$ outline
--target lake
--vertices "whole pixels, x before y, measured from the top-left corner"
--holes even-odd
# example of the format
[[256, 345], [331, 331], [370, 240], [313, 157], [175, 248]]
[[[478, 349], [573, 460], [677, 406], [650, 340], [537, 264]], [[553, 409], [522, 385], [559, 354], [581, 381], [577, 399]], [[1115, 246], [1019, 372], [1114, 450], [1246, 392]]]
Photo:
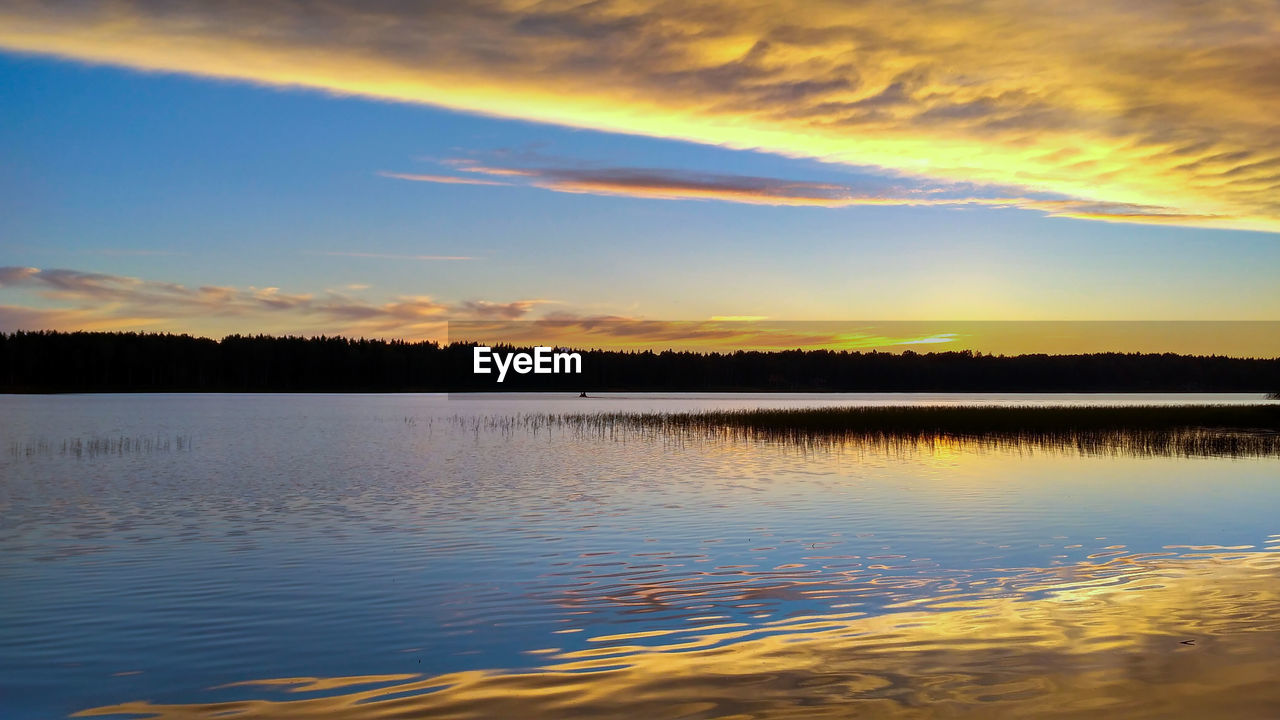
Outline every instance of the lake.
[[813, 717], [1280, 717], [1280, 458], [1134, 456], [946, 443], [889, 449], [502, 429], [474, 420], [549, 413], [890, 404], [1039, 404], [1258, 403], [1256, 395], [609, 395], [584, 399], [556, 395], [210, 395], [0, 395], [0, 716], [12, 720], [69, 716], [294, 718]]

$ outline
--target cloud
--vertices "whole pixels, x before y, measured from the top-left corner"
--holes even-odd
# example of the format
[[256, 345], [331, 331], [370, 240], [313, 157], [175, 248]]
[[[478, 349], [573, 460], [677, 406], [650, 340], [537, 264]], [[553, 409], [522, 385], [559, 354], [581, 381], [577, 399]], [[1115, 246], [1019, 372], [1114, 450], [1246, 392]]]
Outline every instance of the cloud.
[[1025, 209], [1040, 210], [1051, 216], [1118, 222], [1134, 222], [1148, 224], [1160, 224], [1183, 225], [1207, 224], [1226, 219], [1215, 215], [1201, 215], [1179, 212], [1170, 207], [1122, 203], [1093, 202], [1089, 201], [1019, 199], [1009, 205]]
[[661, 320], [613, 315], [579, 315], [572, 312], [553, 312], [537, 318], [515, 321], [493, 320], [451, 321], [448, 328], [450, 340], [585, 348], [735, 352], [739, 350], [777, 351], [800, 348], [807, 349], [937, 352], [966, 349], [988, 353], [1011, 354], [1034, 353], [1162, 352], [1245, 357], [1276, 357], [1280, 352], [1280, 322], [1002, 321], [911, 320], [907, 321], [812, 321], [711, 319], [707, 320]]
[[[1183, 224], [1206, 223], [1225, 219], [1217, 216], [1187, 214], [1165, 206], [1054, 198], [992, 197], [961, 193], [945, 186], [911, 187], [904, 183], [883, 182], [876, 188], [768, 177], [692, 172], [678, 169], [610, 167], [505, 167], [454, 160], [446, 161], [460, 171], [519, 179], [531, 186], [556, 192], [664, 200], [708, 200], [757, 205], [836, 208], [856, 206], [912, 206], [945, 207], [984, 206], [998, 208], [1013, 208], [1043, 212], [1048, 216], [1116, 222]], [[380, 173], [389, 178], [415, 180], [422, 176], [394, 173]]]
[[726, 315], [703, 320], [663, 320], [607, 314], [581, 314], [555, 300], [539, 298], [502, 301], [479, 299], [448, 301], [425, 295], [399, 295], [374, 299], [334, 290], [315, 293], [286, 292], [276, 287], [185, 286], [181, 284], [76, 270], [0, 267], [0, 331], [33, 330], [118, 330], [182, 332], [214, 337], [234, 333], [257, 333], [473, 341], [597, 348], [712, 351], [811, 349], [904, 350], [926, 345], [925, 350], [971, 349], [1012, 354], [1030, 352], [1170, 352], [1274, 358], [1280, 351], [1280, 323], [1272, 321], [1212, 323], [1126, 322], [786, 321], [743, 315]]
[[0, 305], [0, 331], [10, 331], [22, 329], [60, 329], [94, 331], [108, 331], [136, 329], [151, 326], [164, 320], [153, 316], [108, 315], [85, 309], [45, 309], [20, 306]]
[[[11, 0], [0, 7], [0, 48], [96, 62], [427, 104], [501, 116], [824, 159], [942, 183], [967, 182], [1025, 189], [1022, 193], [1123, 206], [1167, 208], [1151, 221], [1280, 231], [1280, 140], [1273, 123], [1280, 114], [1280, 5], [1262, 0], [1072, 3], [1049, 5], [1028, 0], [866, 0], [780, 0], [774, 2], [611, 0], [587, 3], [511, 0], [408, 3], [397, 0], [316, 3], [202, 2], [195, 0]], [[1132, 220], [1141, 214], [1101, 213], [1097, 219]]]
[[0, 266], [0, 290], [32, 293], [37, 304], [0, 306], [0, 330], [35, 329], [174, 329], [191, 332], [193, 326], [234, 326], [238, 331], [315, 332], [370, 336], [415, 337], [442, 335], [443, 325], [450, 319], [485, 318], [519, 319], [549, 300], [532, 299], [504, 303], [480, 300], [451, 303], [424, 296], [397, 296], [378, 302], [332, 290], [319, 294], [284, 292], [275, 287], [253, 288], [210, 286], [190, 287], [180, 284], [74, 270]]
[[47, 329], [74, 330], [164, 330], [210, 334], [220, 332], [266, 332], [404, 338], [430, 338], [454, 340], [483, 339], [493, 343], [535, 343], [581, 347], [659, 348], [702, 349], [875, 348], [926, 342], [950, 342], [933, 331], [888, 333], [871, 328], [837, 323], [758, 322], [765, 318], [729, 315], [708, 320], [653, 320], [615, 315], [582, 315], [566, 309], [535, 316], [537, 309], [561, 304], [557, 300], [538, 298], [502, 302], [480, 299], [446, 302], [427, 296], [395, 296], [379, 302], [333, 290], [315, 294], [286, 292], [277, 287], [245, 288], [211, 285], [191, 287], [181, 284], [75, 270], [0, 266], [0, 291], [31, 294], [34, 305], [0, 305], [0, 331]]
[[19, 285], [25, 283], [40, 272], [39, 268], [29, 267], [14, 267], [0, 267], [0, 287], [13, 286]]
[[507, 321], [502, 319], [450, 322], [449, 341], [561, 346], [565, 347], [637, 350], [665, 350], [713, 351], [811, 349], [886, 349], [909, 345], [954, 343], [960, 340], [959, 334], [926, 328], [927, 323], [884, 323], [874, 324], [820, 321], [772, 321], [753, 316], [730, 316], [701, 320], [660, 320], [611, 315], [579, 315], [569, 312], [558, 312], [530, 320]]
[[535, 306], [557, 302], [550, 300], [534, 299], [503, 303], [498, 303], [480, 300], [463, 302], [457, 307], [460, 311], [471, 317], [490, 319], [515, 320], [525, 317]]
[[[837, 207], [854, 203], [848, 187], [835, 184], [786, 180], [774, 178], [691, 172], [668, 169], [610, 168], [524, 168], [475, 165], [468, 165], [458, 168], [466, 172], [526, 180], [529, 185], [558, 192], [660, 199], [689, 200], [705, 199], [754, 204]], [[386, 177], [410, 180], [436, 177], [391, 173], [379, 173]]]
[[380, 172], [379, 175], [390, 178], [441, 184], [451, 184], [497, 186], [507, 185], [508, 183], [483, 179], [429, 174], [419, 174], [384, 172]]

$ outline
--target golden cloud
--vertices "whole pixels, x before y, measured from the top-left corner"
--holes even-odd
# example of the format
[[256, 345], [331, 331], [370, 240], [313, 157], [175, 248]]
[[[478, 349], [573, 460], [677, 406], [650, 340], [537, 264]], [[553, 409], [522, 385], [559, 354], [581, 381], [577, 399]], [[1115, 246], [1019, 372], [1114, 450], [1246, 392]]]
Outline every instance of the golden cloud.
[[1260, 0], [1204, 2], [1118, 2], [1048, 5], [1030, 0], [989, 0], [985, 2], [789, 0], [758, 4], [715, 0], [607, 0], [596, 2], [498, 0], [421, 4], [374, 0], [357, 3], [163, 2], [61, 2], [13, 0], [0, 7], [0, 48], [97, 62], [420, 103], [508, 117], [819, 158], [942, 182], [974, 182], [1060, 195], [1078, 202], [1170, 209], [1159, 213], [1078, 213], [1076, 217], [1280, 231], [1280, 139], [1273, 121], [1280, 113], [1280, 6]]

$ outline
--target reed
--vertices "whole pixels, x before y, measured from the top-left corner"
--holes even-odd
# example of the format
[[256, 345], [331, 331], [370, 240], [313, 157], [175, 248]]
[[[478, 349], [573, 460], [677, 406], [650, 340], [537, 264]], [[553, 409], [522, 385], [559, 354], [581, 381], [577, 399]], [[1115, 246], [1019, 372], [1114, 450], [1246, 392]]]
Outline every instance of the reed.
[[621, 439], [636, 435], [682, 439], [719, 439], [805, 446], [874, 446], [890, 449], [942, 443], [1013, 449], [1032, 448], [1086, 454], [1185, 456], [1280, 456], [1280, 405], [1106, 406], [894, 406], [732, 410], [676, 413], [642, 413], [612, 412], [500, 416], [456, 418], [457, 422], [475, 431], [567, 431], [581, 437]]
[[172, 438], [158, 435], [154, 437], [136, 436], [99, 436], [67, 438], [58, 443], [45, 439], [29, 441], [16, 441], [10, 444], [10, 455], [15, 456], [49, 456], [56, 455], [80, 458], [117, 455], [116, 456], [176, 451], [191, 451], [191, 438], [186, 435], [177, 435]]

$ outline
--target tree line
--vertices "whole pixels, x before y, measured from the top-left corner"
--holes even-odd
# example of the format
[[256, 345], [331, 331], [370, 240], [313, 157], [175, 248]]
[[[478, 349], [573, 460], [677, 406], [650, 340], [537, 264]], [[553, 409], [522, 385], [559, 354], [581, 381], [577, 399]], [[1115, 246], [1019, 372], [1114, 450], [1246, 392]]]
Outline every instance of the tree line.
[[[769, 391], [918, 392], [941, 391], [1044, 392], [1273, 392], [1280, 387], [1280, 359], [1131, 353], [992, 355], [967, 351], [902, 353], [823, 350], [708, 352], [582, 350], [582, 374], [508, 375], [504, 384], [471, 372], [473, 345], [328, 337], [258, 336], [230, 335], [219, 340], [183, 335], [153, 333], [39, 331], [0, 333], [0, 392], [373, 392], [466, 391]], [[503, 352], [531, 350], [505, 346]]]

